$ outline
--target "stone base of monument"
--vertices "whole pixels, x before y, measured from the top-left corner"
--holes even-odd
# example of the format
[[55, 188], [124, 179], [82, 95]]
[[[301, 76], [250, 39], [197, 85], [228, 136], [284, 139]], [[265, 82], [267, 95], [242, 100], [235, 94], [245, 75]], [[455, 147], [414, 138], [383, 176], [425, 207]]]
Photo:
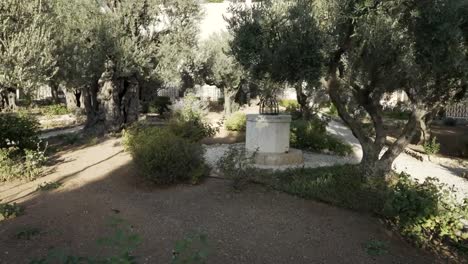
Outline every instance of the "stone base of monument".
[[247, 115], [247, 123], [246, 148], [250, 153], [255, 152], [255, 164], [259, 165], [274, 166], [301, 165], [304, 161], [302, 151], [295, 149], [291, 149], [289, 145], [291, 117], [290, 115]]
[[279, 166], [298, 165], [303, 164], [304, 160], [302, 151], [295, 149], [290, 149], [289, 153], [256, 153], [254, 158], [255, 164], [265, 166]]

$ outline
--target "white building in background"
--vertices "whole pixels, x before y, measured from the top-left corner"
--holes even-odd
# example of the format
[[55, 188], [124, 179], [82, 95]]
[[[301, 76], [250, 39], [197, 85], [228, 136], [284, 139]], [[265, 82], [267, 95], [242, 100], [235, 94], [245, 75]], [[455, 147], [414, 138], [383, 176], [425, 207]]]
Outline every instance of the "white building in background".
[[[227, 31], [228, 24], [225, 20], [225, 18], [230, 18], [229, 7], [234, 1], [225, 1], [221, 3], [207, 3], [201, 4], [204, 12], [203, 18], [200, 25], [200, 40], [207, 39], [210, 35], [214, 33], [218, 33], [223, 31]], [[244, 0], [242, 1], [236, 1], [241, 5], [252, 6], [252, 0]]]

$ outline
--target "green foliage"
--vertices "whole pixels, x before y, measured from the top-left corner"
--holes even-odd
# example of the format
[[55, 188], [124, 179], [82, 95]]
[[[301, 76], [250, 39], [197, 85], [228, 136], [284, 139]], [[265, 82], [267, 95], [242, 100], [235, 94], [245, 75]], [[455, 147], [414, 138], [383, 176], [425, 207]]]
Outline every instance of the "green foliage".
[[321, 53], [320, 33], [318, 23], [313, 14], [313, 2], [304, 0], [298, 1], [265, 1], [258, 5], [253, 5], [251, 10], [238, 6], [231, 6], [232, 17], [228, 19], [229, 29], [234, 38], [231, 42], [232, 53], [244, 68], [249, 70], [255, 80], [271, 79], [274, 83], [281, 84], [287, 83], [292, 84], [301, 84], [305, 81], [313, 87], [320, 79], [323, 57]]
[[282, 99], [279, 101], [279, 105], [287, 109], [296, 109], [301, 107], [297, 101], [298, 100], [291, 99]]
[[410, 179], [409, 175], [401, 174], [398, 182], [392, 189], [389, 197], [386, 202], [384, 212], [386, 216], [394, 220], [397, 226], [403, 234], [411, 238], [419, 244], [422, 245], [447, 241], [456, 245], [461, 245], [468, 240], [468, 234], [465, 229], [463, 221], [466, 221], [468, 214], [468, 199], [460, 203], [457, 199], [456, 194], [456, 190], [438, 182], [438, 180], [433, 178], [427, 178], [423, 183], [419, 183]]
[[236, 112], [228, 117], [225, 124], [227, 130], [232, 131], [244, 131], [246, 130], [246, 126], [247, 118], [245, 113], [240, 112]]
[[196, 68], [195, 71], [198, 81], [210, 84], [215, 85], [219, 88], [234, 91], [238, 88], [245, 74], [242, 68], [233, 56], [232, 56], [229, 44], [231, 37], [228, 33], [224, 32], [220, 34], [214, 34], [200, 44], [198, 55], [194, 63]]
[[285, 99], [283, 99], [279, 101], [279, 105], [283, 107], [285, 107], [285, 111], [291, 115], [293, 120], [301, 119], [303, 116], [303, 115], [301, 111], [301, 107], [297, 100]]
[[283, 191], [303, 198], [316, 200], [342, 207], [360, 211], [375, 212], [381, 211], [382, 205], [385, 199], [385, 189], [380, 187], [381, 183], [365, 183], [358, 167], [353, 165], [346, 165], [342, 166], [327, 167], [310, 169], [304, 168], [273, 172], [269, 171], [257, 171], [255, 178], [258, 182], [263, 182], [275, 189]]
[[209, 169], [204, 161], [204, 149], [200, 144], [181, 137], [174, 134], [171, 130], [152, 127], [134, 127], [125, 132], [125, 141], [126, 148], [132, 156], [136, 165], [142, 176], [151, 182], [161, 185], [173, 184], [181, 182], [191, 182], [193, 185], [199, 183], [204, 177], [208, 175]]
[[175, 247], [173, 251], [173, 255], [172, 264], [203, 264], [207, 263], [207, 259], [209, 254], [209, 247], [206, 235], [202, 234], [198, 234], [196, 235], [190, 235], [180, 241], [177, 241]]
[[440, 143], [437, 142], [437, 138], [435, 137], [434, 137], [429, 141], [427, 142], [423, 145], [425, 153], [428, 155], [433, 155], [439, 153], [440, 149]]
[[55, 105], [51, 105], [40, 107], [40, 112], [42, 115], [49, 116], [66, 115], [70, 113], [65, 105], [57, 104], [53, 104]]
[[411, 112], [399, 109], [392, 109], [384, 112], [384, 116], [391, 119], [402, 120], [407, 120], [410, 118], [411, 114]]
[[25, 150], [22, 152], [17, 148], [14, 147], [10, 148], [0, 148], [0, 182], [10, 181], [17, 180], [26, 181], [30, 181], [34, 179], [42, 173], [42, 167], [47, 159], [45, 155], [45, 150]]
[[338, 115], [338, 111], [335, 105], [332, 103], [330, 106], [329, 110], [329, 114], [334, 117], [337, 117]]
[[107, 257], [97, 257], [79, 256], [67, 253], [66, 251], [59, 249], [53, 249], [49, 250], [48, 255], [41, 258], [32, 260], [30, 264], [74, 263], [101, 264], [137, 264], [137, 258], [131, 254], [141, 243], [141, 239], [139, 235], [133, 233], [132, 227], [122, 219], [116, 218], [112, 218], [109, 225], [112, 231], [112, 235], [98, 239], [97, 245], [102, 248], [109, 248], [115, 253], [111, 256]]
[[253, 166], [254, 163], [255, 153], [248, 153], [244, 146], [236, 146], [234, 145], [229, 147], [228, 151], [218, 160], [217, 164], [217, 168], [222, 172], [224, 176], [232, 180], [233, 186], [234, 189], [239, 190], [243, 188], [247, 183], [252, 180], [252, 175], [255, 170]]
[[48, 191], [52, 190], [57, 189], [60, 187], [61, 187], [62, 183], [58, 182], [44, 182], [38, 186], [37, 190], [44, 191]]
[[292, 147], [308, 150], [310, 151], [321, 152], [326, 150], [336, 154], [344, 156], [352, 153], [352, 150], [351, 146], [343, 142], [334, 136], [327, 134], [326, 127], [326, 122], [318, 119], [313, 119], [309, 121], [297, 120], [292, 122], [291, 127], [290, 143]]
[[192, 117], [192, 119], [186, 120], [181, 115], [177, 115], [170, 119], [168, 126], [169, 131], [170, 131], [175, 135], [188, 140], [192, 142], [198, 142], [205, 138], [214, 136], [217, 133], [218, 129], [213, 127], [211, 124], [197, 117]]
[[40, 235], [41, 232], [40, 229], [36, 228], [26, 227], [17, 232], [16, 237], [17, 239], [24, 240], [30, 240], [34, 237]]
[[382, 241], [376, 240], [372, 240], [368, 242], [367, 242], [365, 246], [366, 253], [371, 256], [375, 257], [376, 256], [380, 256], [388, 253], [388, 243]]
[[23, 214], [24, 210], [25, 209], [21, 206], [15, 203], [11, 204], [5, 203], [7, 204], [0, 204], [0, 220], [9, 219], [17, 217]]
[[44, 84], [55, 75], [57, 70], [55, 57], [52, 55], [56, 47], [53, 37], [53, 29], [51, 17], [47, 15], [48, 7], [47, 1], [39, 1], [37, 0], [27, 1], [5, 0], [0, 2], [0, 44], [0, 97], [4, 88], [22, 89], [26, 95], [33, 93], [33, 89]]
[[347, 165], [312, 169], [293, 169], [281, 172], [257, 171], [254, 178], [256, 182], [262, 182], [278, 190], [309, 199], [313, 199], [339, 206], [356, 210], [370, 212], [378, 215], [391, 221], [396, 228], [404, 235], [419, 245], [423, 246], [444, 243], [462, 248], [468, 239], [468, 234], [465, 228], [465, 223], [468, 216], [468, 200], [458, 201], [456, 195], [456, 190], [439, 183], [436, 179], [428, 178], [423, 183], [413, 180], [405, 173], [398, 175], [389, 183], [379, 179], [366, 179], [361, 176], [361, 172], [357, 166]]
[[170, 120], [168, 126], [169, 130], [176, 135], [189, 140], [193, 142], [197, 142], [207, 137], [211, 137], [215, 135], [219, 128], [215, 128], [206, 118], [208, 104], [198, 99], [192, 93], [185, 96], [184, 100], [176, 103], [173, 107], [173, 116]]
[[172, 105], [172, 102], [171, 102], [169, 97], [162, 96], [158, 96], [150, 103], [149, 108], [149, 112], [152, 113], [157, 113], [161, 116], [165, 113], [170, 111], [170, 110], [169, 106]]
[[25, 115], [5, 114], [0, 114], [0, 148], [4, 148], [15, 147], [22, 151], [26, 149], [35, 149], [39, 141], [38, 137], [39, 129], [39, 124], [37, 120], [31, 117]]

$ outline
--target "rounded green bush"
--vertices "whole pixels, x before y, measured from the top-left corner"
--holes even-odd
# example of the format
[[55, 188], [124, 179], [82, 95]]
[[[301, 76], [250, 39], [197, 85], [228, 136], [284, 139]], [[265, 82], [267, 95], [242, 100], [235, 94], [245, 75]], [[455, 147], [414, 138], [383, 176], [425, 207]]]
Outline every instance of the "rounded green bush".
[[239, 112], [237, 112], [233, 114], [226, 120], [226, 124], [225, 125], [227, 130], [232, 131], [244, 131], [246, 130], [246, 126], [247, 118], [245, 113]]
[[187, 139], [174, 135], [168, 128], [144, 127], [139, 126], [135, 129], [130, 129], [125, 135], [125, 141], [126, 149], [130, 152], [139, 171], [145, 178], [154, 183], [160, 185], [165, 185], [174, 184], [180, 182], [190, 182], [194, 184], [199, 183], [203, 177], [207, 175], [209, 169], [204, 160], [204, 149], [201, 144], [193, 142]]
[[352, 153], [352, 149], [350, 145], [343, 142], [339, 139], [327, 133], [326, 128], [326, 122], [318, 119], [313, 119], [308, 121], [302, 120], [296, 120], [291, 123], [291, 130], [290, 143], [292, 147], [312, 151], [319, 152], [327, 150], [336, 154], [339, 155], [345, 156]]
[[26, 149], [36, 149], [39, 141], [38, 137], [39, 129], [39, 125], [38, 121], [34, 118], [27, 116], [18, 115], [14, 114], [0, 114], [0, 148], [4, 148], [15, 147], [22, 151]]

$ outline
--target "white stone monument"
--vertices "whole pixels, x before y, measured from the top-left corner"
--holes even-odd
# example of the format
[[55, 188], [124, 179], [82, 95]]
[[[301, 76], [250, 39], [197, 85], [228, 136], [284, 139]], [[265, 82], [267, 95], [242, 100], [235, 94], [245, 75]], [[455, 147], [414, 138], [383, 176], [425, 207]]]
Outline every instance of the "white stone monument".
[[255, 163], [259, 165], [277, 166], [298, 165], [303, 163], [303, 156], [302, 151], [290, 148], [290, 125], [292, 120], [290, 115], [267, 115], [251, 114], [247, 116], [247, 122], [246, 149], [251, 152], [255, 152]]

